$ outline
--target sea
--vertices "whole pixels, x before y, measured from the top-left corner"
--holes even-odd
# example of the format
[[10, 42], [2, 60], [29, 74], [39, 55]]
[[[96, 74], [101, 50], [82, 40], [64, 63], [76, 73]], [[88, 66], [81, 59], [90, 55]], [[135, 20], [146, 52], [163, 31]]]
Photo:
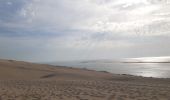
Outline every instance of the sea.
[[97, 61], [70, 61], [66, 62], [59, 62], [51, 63], [49, 64], [69, 67], [78, 68], [80, 68], [92, 70], [101, 71], [106, 71], [115, 74], [125, 74], [139, 76], [147, 77], [164, 78], [170, 78], [170, 63], [129, 63], [117, 62], [113, 62]]

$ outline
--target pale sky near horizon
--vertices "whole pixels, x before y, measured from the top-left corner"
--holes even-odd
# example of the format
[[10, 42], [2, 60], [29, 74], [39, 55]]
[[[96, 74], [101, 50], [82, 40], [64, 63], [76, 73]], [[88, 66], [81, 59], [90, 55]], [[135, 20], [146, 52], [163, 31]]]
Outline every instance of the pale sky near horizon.
[[111, 59], [124, 58], [158, 56], [170, 56], [170, 0], [0, 0], [0, 59], [11, 59], [40, 62], [43, 61], [87, 60], [90, 59]]

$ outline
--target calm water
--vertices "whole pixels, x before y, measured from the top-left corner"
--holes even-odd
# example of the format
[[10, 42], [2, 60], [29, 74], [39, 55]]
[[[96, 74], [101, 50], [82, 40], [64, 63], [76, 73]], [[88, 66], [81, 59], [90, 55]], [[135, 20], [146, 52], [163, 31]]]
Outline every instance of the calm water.
[[54, 65], [59, 65], [71, 67], [80, 68], [84, 68], [100, 71], [106, 71], [117, 74], [127, 74], [140, 76], [149, 77], [166, 78], [170, 78], [170, 63], [112, 63], [96, 62], [88, 62], [84, 63], [78, 62], [59, 62]]

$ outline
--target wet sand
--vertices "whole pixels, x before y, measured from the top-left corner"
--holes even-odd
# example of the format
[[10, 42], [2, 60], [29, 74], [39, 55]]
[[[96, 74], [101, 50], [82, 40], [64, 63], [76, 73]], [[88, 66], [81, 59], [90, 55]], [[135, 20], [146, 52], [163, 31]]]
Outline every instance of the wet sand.
[[0, 100], [170, 100], [170, 79], [163, 79], [147, 78], [128, 75], [121, 75], [113, 74], [105, 72], [100, 72], [84, 69], [69, 68], [63, 67], [40, 64], [29, 63], [20, 61], [6, 60], [0, 60]]

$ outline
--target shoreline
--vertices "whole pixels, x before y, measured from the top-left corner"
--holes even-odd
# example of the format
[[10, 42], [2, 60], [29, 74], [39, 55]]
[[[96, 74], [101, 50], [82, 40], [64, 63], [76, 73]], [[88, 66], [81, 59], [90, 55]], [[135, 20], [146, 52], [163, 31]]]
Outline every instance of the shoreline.
[[170, 79], [170, 78], [158, 77], [148, 77], [150, 76], [147, 77], [140, 75], [126, 74], [117, 74], [103, 70], [100, 71], [87, 68], [81, 68], [70, 66], [64, 66], [58, 65], [54, 65], [46, 64], [48, 65], [56, 67], [70, 68], [73, 69], [78, 69], [90, 71], [94, 71], [98, 72], [107, 73], [115, 75], [119, 75], [128, 76], [139, 77], [148, 78], [161, 79]]
[[127, 74], [131, 75], [147, 77], [160, 78], [170, 78], [170, 70], [168, 70], [170, 65], [170, 63], [158, 63], [160, 64], [156, 63], [118, 63], [120, 62], [112, 63], [88, 63], [86, 64], [78, 62], [61, 62], [63, 63], [58, 62], [60, 63], [56, 63], [50, 64], [55, 66], [58, 65], [65, 66], [67, 67], [80, 68], [93, 70], [100, 71], [107, 71], [114, 74]]

